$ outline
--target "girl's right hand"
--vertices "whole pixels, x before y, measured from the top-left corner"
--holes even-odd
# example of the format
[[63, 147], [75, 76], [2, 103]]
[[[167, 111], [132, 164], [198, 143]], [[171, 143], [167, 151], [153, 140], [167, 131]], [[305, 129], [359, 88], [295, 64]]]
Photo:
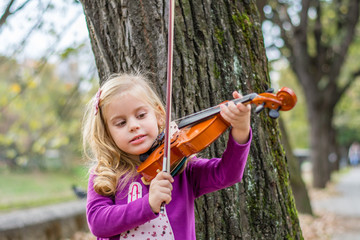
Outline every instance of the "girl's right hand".
[[171, 201], [172, 184], [174, 180], [170, 174], [165, 172], [159, 172], [156, 176], [151, 182], [149, 192], [149, 203], [152, 210], [156, 214], [160, 212], [160, 209], [163, 202], [167, 204]]

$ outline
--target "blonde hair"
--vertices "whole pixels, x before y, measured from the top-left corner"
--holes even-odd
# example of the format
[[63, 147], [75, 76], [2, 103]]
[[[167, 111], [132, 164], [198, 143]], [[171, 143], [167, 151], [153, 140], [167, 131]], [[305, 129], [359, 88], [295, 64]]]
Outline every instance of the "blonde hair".
[[96, 176], [93, 183], [94, 190], [100, 195], [109, 196], [114, 196], [117, 190], [123, 190], [128, 183], [137, 175], [136, 168], [140, 163], [129, 158], [128, 154], [119, 149], [112, 138], [108, 130], [104, 116], [102, 113], [103, 109], [111, 102], [113, 97], [119, 94], [130, 93], [136, 96], [142, 96], [142, 100], [149, 104], [154, 110], [159, 121], [163, 125], [159, 126], [159, 132], [164, 126], [165, 111], [161, 100], [151, 87], [150, 82], [142, 75], [138, 73], [134, 74], [114, 74], [109, 77], [100, 88], [101, 92], [97, 115], [95, 108], [97, 101], [95, 96], [87, 105], [83, 121], [83, 143], [84, 153], [86, 157], [95, 163], [92, 171]]

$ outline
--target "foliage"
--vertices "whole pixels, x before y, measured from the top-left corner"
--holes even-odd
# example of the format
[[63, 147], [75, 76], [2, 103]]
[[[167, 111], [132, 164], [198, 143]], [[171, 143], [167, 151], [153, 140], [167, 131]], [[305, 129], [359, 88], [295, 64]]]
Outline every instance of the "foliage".
[[[360, 108], [358, 103], [360, 102], [360, 85], [359, 76], [355, 76], [352, 74], [358, 70], [359, 66], [358, 62], [360, 49], [360, 38], [358, 37], [353, 43], [350, 48], [349, 53], [347, 57], [345, 65], [341, 73], [340, 84], [345, 84], [347, 78], [357, 78], [352, 87], [347, 90], [346, 94], [344, 94], [340, 101], [337, 105], [335, 110], [336, 116], [335, 114], [334, 124], [337, 130], [338, 136], [338, 141], [341, 145], [345, 147], [349, 147], [352, 142], [356, 141], [360, 142]], [[360, 30], [360, 26], [358, 26], [357, 31], [358, 33]]]
[[76, 0], [54, 1], [16, 1], [8, 0], [0, 7], [1, 11], [0, 37], [2, 42], [0, 50], [0, 79], [2, 83], [0, 89], [0, 170], [8, 168], [15, 169], [19, 168], [30, 169], [51, 169], [68, 168], [81, 157], [80, 148], [80, 134], [82, 114], [82, 108], [89, 98], [88, 92], [95, 81], [91, 80], [96, 72], [91, 54], [87, 34], [80, 34], [87, 31], [81, 5]]
[[358, 80], [351, 89], [349, 89], [346, 95], [344, 95], [336, 109], [336, 116], [334, 122], [338, 132], [338, 141], [342, 146], [349, 147], [351, 143], [356, 141], [360, 143], [360, 108], [359, 104], [360, 100], [360, 83]]
[[287, 63], [280, 61], [272, 64], [279, 67], [275, 70], [279, 73], [279, 78], [277, 83], [274, 83], [274, 85], [279, 85], [281, 88], [285, 86], [290, 88], [294, 91], [297, 96], [297, 103], [295, 107], [291, 111], [285, 112], [281, 112], [281, 117], [284, 123], [289, 137], [290, 143], [293, 149], [301, 148], [309, 148], [309, 127], [307, 121], [307, 112], [305, 98], [303, 90], [297, 81], [292, 71], [291, 72], [287, 64]]
[[21, 64], [3, 57], [0, 66], [0, 80], [2, 84], [0, 87], [0, 109], [1, 113], [0, 120], [0, 159], [2, 167], [34, 169], [54, 169], [71, 167], [73, 159], [79, 159], [81, 155], [80, 150], [80, 137], [82, 110], [87, 94], [80, 90], [81, 80], [74, 78], [70, 79], [61, 79], [56, 71], [59, 69], [56, 66], [48, 64], [39, 66], [39, 62], [34, 60], [29, 60]]

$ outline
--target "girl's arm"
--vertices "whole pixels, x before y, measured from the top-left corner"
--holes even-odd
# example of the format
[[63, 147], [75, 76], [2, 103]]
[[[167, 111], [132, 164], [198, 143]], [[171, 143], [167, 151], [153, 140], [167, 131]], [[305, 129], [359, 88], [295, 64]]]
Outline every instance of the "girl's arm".
[[[227, 146], [227, 148], [224, 152], [221, 159], [217, 158], [197, 161], [191, 164], [189, 168], [190, 169], [189, 174], [193, 183], [195, 196], [197, 197], [203, 194], [227, 187], [241, 181], [243, 174], [250, 147], [250, 144], [252, 136], [250, 125], [250, 105], [246, 106], [240, 103], [236, 105], [231, 101], [226, 105], [224, 104], [220, 106], [221, 110], [220, 115], [231, 124], [231, 132]], [[236, 90], [233, 94], [233, 98], [240, 98], [241, 96]]]
[[157, 217], [158, 215], [153, 212], [149, 204], [149, 194], [144, 195], [143, 197], [129, 203], [120, 205], [115, 205], [114, 200], [110, 197], [99, 195], [93, 188], [93, 183], [94, 175], [90, 175], [87, 200], [87, 214], [88, 224], [91, 231], [95, 236], [104, 238], [114, 236], [131, 229]]
[[186, 170], [190, 183], [193, 187], [195, 197], [231, 186], [236, 183], [241, 181], [244, 171], [247, 159], [249, 153], [252, 136], [251, 128], [248, 138], [248, 142], [244, 144], [239, 144], [230, 133], [226, 150], [224, 152], [221, 158], [205, 159], [195, 159], [189, 162]]

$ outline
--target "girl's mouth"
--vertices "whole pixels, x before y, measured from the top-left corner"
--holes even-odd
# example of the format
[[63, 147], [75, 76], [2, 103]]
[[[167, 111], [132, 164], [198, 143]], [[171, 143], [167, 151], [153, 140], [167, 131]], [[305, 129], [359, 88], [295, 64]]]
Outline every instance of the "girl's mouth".
[[135, 144], [140, 144], [145, 141], [145, 136], [147, 135], [137, 135], [139, 136], [135, 136], [130, 142], [130, 143]]

